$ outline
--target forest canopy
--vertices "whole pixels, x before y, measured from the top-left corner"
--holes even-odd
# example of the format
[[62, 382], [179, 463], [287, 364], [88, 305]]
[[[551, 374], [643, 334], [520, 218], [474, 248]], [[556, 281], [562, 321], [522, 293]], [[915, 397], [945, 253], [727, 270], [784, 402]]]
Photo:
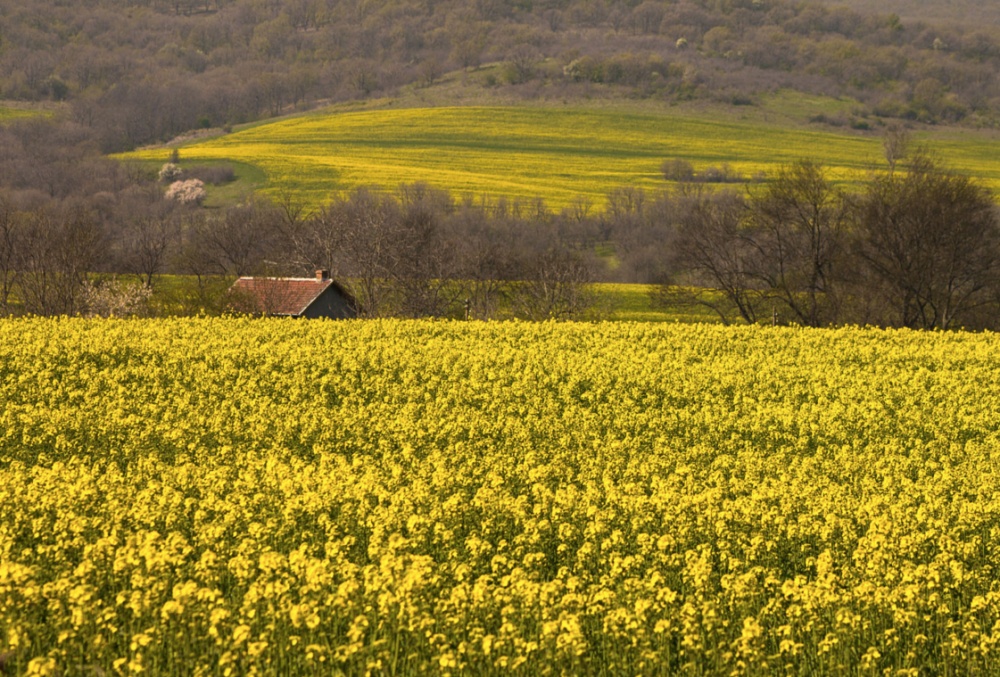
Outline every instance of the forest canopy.
[[[471, 83], [525, 98], [626, 97], [668, 101], [706, 99], [740, 105], [777, 88], [855, 98], [859, 103], [858, 115], [993, 127], [1000, 118], [1000, 28], [986, 23], [971, 31], [952, 24], [905, 20], [894, 14], [865, 13], [840, 6], [773, 0], [652, 0], [611, 2], [607, 0], [396, 0], [348, 2], [333, 0], [94, 0], [70, 3], [53, 0], [1, 0], [0, 5], [0, 99], [65, 102], [74, 120], [93, 131], [105, 153], [165, 140], [192, 129], [236, 124], [329, 102], [392, 94], [402, 86], [431, 84], [448, 72], [463, 70]], [[830, 124], [853, 124], [857, 119], [832, 116]]]

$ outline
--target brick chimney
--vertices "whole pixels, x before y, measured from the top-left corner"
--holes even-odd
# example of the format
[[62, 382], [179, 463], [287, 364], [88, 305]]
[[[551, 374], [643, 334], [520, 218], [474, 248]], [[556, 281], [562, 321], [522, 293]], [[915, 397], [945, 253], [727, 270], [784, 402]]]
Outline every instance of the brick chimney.
[[330, 274], [328, 270], [322, 269], [318, 269], [320, 270], [316, 270], [316, 279], [319, 283], [330, 279]]

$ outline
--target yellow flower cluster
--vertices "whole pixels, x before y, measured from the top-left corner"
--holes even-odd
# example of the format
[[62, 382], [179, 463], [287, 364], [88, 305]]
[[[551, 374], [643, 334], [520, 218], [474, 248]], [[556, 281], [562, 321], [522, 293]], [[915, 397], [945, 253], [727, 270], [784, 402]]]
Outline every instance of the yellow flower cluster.
[[0, 322], [0, 655], [8, 671], [27, 674], [196, 675], [299, 674], [879, 674], [996, 674], [1000, 669], [1000, 338], [992, 335], [680, 325], [472, 323], [414, 321], [318, 322], [232, 319], [142, 320], [25, 319]]

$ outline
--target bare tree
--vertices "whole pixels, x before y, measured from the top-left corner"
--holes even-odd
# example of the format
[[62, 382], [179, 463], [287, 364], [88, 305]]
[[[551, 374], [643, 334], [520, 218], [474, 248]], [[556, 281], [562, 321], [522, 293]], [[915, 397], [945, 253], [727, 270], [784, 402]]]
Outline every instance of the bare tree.
[[87, 273], [96, 267], [104, 250], [102, 228], [92, 214], [78, 208], [71, 208], [61, 212], [35, 210], [25, 222], [23, 235], [16, 259], [20, 283], [18, 288], [26, 311], [40, 315], [71, 314], [79, 310], [79, 298]]
[[527, 44], [521, 44], [514, 47], [510, 52], [504, 64], [504, 73], [507, 80], [510, 84], [521, 84], [529, 81], [534, 77], [536, 67], [541, 60], [541, 56], [537, 49]]
[[167, 304], [181, 314], [214, 313], [220, 312], [228, 305], [227, 291], [231, 282], [224, 276], [226, 272], [215, 253], [206, 244], [209, 240], [208, 231], [213, 225], [201, 211], [187, 214], [180, 224], [180, 242], [170, 257], [170, 266], [192, 279], [194, 283], [174, 290], [167, 294]]
[[565, 247], [556, 246], [546, 251], [535, 253], [522, 262], [522, 278], [514, 288], [513, 302], [516, 312], [525, 318], [534, 320], [553, 319], [568, 319], [581, 315], [593, 302], [587, 286], [592, 280], [591, 270], [582, 254]]
[[368, 317], [375, 317], [392, 313], [393, 289], [389, 283], [398, 260], [398, 241], [400, 233], [400, 216], [398, 203], [390, 197], [365, 189], [358, 189], [336, 207], [340, 221], [342, 237], [343, 270], [348, 276], [350, 290], [361, 306], [361, 314]]
[[152, 289], [155, 276], [164, 271], [170, 258], [171, 250], [180, 244], [180, 212], [175, 203], [160, 198], [158, 190], [136, 192], [118, 204], [115, 217], [120, 245], [118, 271], [138, 275], [147, 289]]
[[346, 227], [345, 221], [346, 213], [340, 204], [334, 203], [325, 206], [302, 221], [301, 226], [295, 229], [292, 236], [295, 260], [298, 267], [304, 270], [328, 269], [336, 280], [346, 274], [344, 267], [344, 243]]
[[453, 208], [450, 196], [446, 192], [418, 183], [400, 187], [401, 209], [395, 266], [392, 271], [392, 279], [398, 291], [398, 312], [411, 317], [447, 315], [456, 305], [463, 292], [457, 281], [459, 274], [456, 239], [443, 228], [443, 220]]
[[4, 197], [0, 197], [0, 315], [8, 315], [11, 311], [12, 294], [18, 284], [18, 259], [22, 245], [23, 215], [19, 214], [9, 200]]
[[265, 201], [254, 200], [225, 210], [223, 216], [204, 221], [189, 232], [195, 247], [202, 248], [198, 256], [206, 260], [218, 275], [247, 276], [261, 271], [266, 267], [281, 267], [280, 258], [290, 258], [290, 247], [286, 249], [283, 239], [283, 216], [280, 210]]
[[608, 193], [605, 211], [601, 220], [602, 226], [602, 234], [605, 239], [615, 238], [619, 242], [619, 246], [625, 247], [632, 237], [635, 230], [643, 226], [643, 213], [646, 201], [646, 194], [642, 189], [630, 186], [624, 186], [615, 189]]
[[661, 302], [705, 305], [717, 313], [727, 323], [734, 312], [747, 323], [756, 323], [760, 310], [760, 303], [766, 296], [759, 282], [760, 252], [748, 237], [744, 222], [745, 202], [735, 193], [707, 194], [694, 188], [682, 196], [684, 212], [678, 216], [678, 231], [675, 247], [671, 253], [671, 272], [656, 292]]
[[881, 285], [887, 310], [886, 323], [925, 328], [947, 328], [962, 324], [966, 314], [994, 301], [994, 292], [1000, 276], [1000, 225], [996, 206], [987, 190], [968, 177], [944, 170], [923, 153], [909, 161], [906, 173], [890, 172], [874, 177], [857, 203], [855, 213], [859, 255]]
[[888, 164], [890, 174], [894, 172], [897, 164], [905, 159], [909, 153], [911, 142], [909, 132], [904, 128], [898, 125], [890, 125], [883, 136], [883, 148], [884, 156]]
[[462, 253], [462, 258], [466, 273], [463, 278], [466, 292], [466, 314], [468, 318], [487, 320], [495, 318], [503, 306], [508, 305], [515, 286], [514, 277], [515, 263], [510, 245], [494, 233], [484, 232], [475, 237], [465, 240], [466, 247]]
[[847, 220], [847, 211], [843, 197], [827, 180], [820, 166], [810, 161], [802, 161], [782, 168], [766, 189], [748, 201], [749, 219], [744, 239], [759, 255], [752, 258], [759, 266], [750, 274], [786, 304], [797, 321], [808, 326], [817, 326], [836, 321], [836, 290], [833, 285], [836, 260], [841, 251]]

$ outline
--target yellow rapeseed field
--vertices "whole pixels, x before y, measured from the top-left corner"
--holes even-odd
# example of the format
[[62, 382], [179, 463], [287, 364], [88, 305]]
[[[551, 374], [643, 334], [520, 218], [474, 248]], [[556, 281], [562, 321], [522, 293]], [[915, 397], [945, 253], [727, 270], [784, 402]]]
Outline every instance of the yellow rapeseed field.
[[[315, 113], [262, 124], [219, 138], [200, 141], [180, 149], [181, 158], [191, 163], [237, 161], [259, 167], [267, 176], [267, 191], [291, 197], [315, 209], [339, 193], [364, 184], [394, 190], [401, 184], [424, 182], [462, 197], [502, 196], [527, 200], [543, 197], [550, 208], [562, 209], [581, 197], [602, 209], [608, 192], [625, 185], [653, 191], [667, 187], [659, 167], [666, 158], [678, 157], [693, 162], [698, 170], [727, 163], [746, 177], [775, 169], [779, 163], [797, 160], [806, 148], [817, 157], [833, 160], [831, 171], [839, 180], [858, 176], [879, 157], [878, 140], [723, 120], [620, 110], [518, 107], [451, 107]], [[166, 161], [172, 150], [152, 149], [128, 154], [128, 158]]]
[[[826, 167], [830, 178], [841, 184], [856, 185], [884, 162], [880, 136], [733, 118], [731, 114], [677, 112], [668, 108], [654, 113], [624, 105], [609, 108], [516, 106], [417, 108], [354, 111], [326, 110], [255, 125], [222, 137], [194, 142], [178, 150], [184, 164], [237, 162], [239, 167], [253, 166], [266, 177], [264, 192], [283, 200], [293, 199], [311, 210], [358, 186], [373, 185], [391, 191], [403, 184], [423, 182], [463, 198], [502, 197], [531, 201], [540, 197], [555, 211], [582, 199], [603, 210], [608, 193], [628, 185], [653, 192], [669, 187], [661, 172], [662, 161], [676, 157], [691, 162], [698, 172], [728, 164], [747, 180], [757, 175], [772, 177], [779, 168], [808, 156]], [[986, 132], [938, 130], [918, 135], [914, 141], [939, 154], [946, 165], [976, 177], [991, 189], [1000, 189], [1000, 171], [995, 160], [1000, 144]], [[156, 163], [168, 161], [174, 150], [158, 148], [137, 151], [119, 157]]]
[[0, 329], [0, 673], [67, 675], [421, 675], [425, 674], [876, 675], [997, 674], [1000, 670], [1000, 338], [992, 335], [685, 325], [381, 321], [313, 322], [231, 319], [142, 320], [6, 319]]

